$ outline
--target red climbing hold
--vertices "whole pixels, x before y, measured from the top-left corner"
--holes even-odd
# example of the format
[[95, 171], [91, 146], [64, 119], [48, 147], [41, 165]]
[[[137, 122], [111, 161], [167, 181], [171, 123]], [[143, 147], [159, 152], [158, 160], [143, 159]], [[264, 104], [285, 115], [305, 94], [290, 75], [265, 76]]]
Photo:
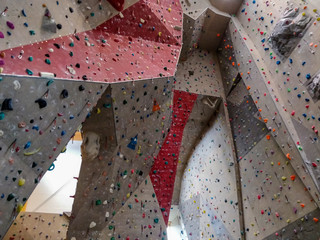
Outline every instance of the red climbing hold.
[[124, 0], [106, 0], [118, 11], [122, 11], [124, 8]]

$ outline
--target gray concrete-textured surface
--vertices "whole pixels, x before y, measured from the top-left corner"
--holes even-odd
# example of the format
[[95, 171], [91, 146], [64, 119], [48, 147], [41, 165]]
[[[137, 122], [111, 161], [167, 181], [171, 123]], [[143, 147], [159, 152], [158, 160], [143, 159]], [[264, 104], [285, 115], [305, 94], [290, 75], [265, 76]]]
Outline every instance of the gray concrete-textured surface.
[[[68, 233], [68, 238], [85, 239], [99, 239], [102, 231], [117, 212], [149, 174], [154, 160], [167, 133], [171, 122], [172, 78], [163, 78], [150, 81], [129, 82], [124, 84], [115, 84], [111, 86], [111, 90], [102, 97], [93, 111], [90, 118], [83, 125], [85, 135], [86, 131], [94, 132], [100, 136], [100, 150], [97, 157], [87, 161], [83, 155], [84, 164], [81, 169], [79, 179], [79, 186], [77, 191]], [[84, 187], [83, 180], [86, 183]]]
[[1, 220], [0, 221], [0, 238], [2, 237], [44, 174], [55, 159], [84, 120], [94, 104], [101, 96], [107, 86], [95, 83], [75, 82], [66, 81], [61, 79], [34, 78], [30, 77], [7, 76], [2, 75], [0, 83], [1, 88], [0, 95], [1, 108], [0, 133], [0, 164], [1, 168], [0, 177], [0, 191], [2, 196], [0, 203]]

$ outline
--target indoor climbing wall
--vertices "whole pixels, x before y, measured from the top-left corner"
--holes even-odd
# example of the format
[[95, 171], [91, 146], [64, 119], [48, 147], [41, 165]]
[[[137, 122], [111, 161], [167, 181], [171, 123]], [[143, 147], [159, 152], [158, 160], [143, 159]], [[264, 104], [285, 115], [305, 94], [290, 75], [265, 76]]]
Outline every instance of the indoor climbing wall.
[[[1, 175], [4, 180], [1, 200], [1, 238], [37, 183], [81, 123], [85, 120], [83, 136], [85, 141], [81, 150], [88, 168], [80, 174], [79, 183], [80, 198], [76, 198], [69, 233], [74, 232], [74, 222], [89, 221], [79, 232], [94, 228], [102, 230], [106, 224], [107, 213], [113, 216], [115, 206], [119, 209], [146, 177], [169, 130], [171, 117], [173, 76], [180, 53], [182, 28], [182, 13], [179, 1], [130, 0], [122, 1], [93, 1], [46, 1], [39, 4], [28, 2], [20, 4], [11, 1], [1, 2], [0, 57], [0, 72], [12, 75], [20, 75], [25, 77], [1, 77], [1, 125], [1, 148], [3, 157]], [[150, 80], [139, 83], [132, 82], [114, 86], [110, 86], [106, 83], [148, 79]], [[101, 216], [92, 213], [103, 208], [109, 208]], [[112, 197], [113, 191], [125, 197], [123, 200]], [[92, 112], [88, 114], [101, 96], [104, 96]], [[108, 191], [104, 191], [101, 186], [108, 183]], [[101, 174], [93, 175], [99, 167]], [[95, 198], [94, 207], [91, 207], [91, 200]], [[91, 162], [98, 157], [97, 165]], [[103, 82], [103, 85], [87, 81]], [[87, 174], [91, 168], [91, 177]], [[93, 210], [90, 215], [87, 209]], [[65, 81], [66, 79], [79, 81]]]
[[106, 227], [101, 235], [104, 239], [116, 238], [131, 239], [157, 239], [162, 240], [167, 239], [167, 233], [166, 229], [167, 227], [164, 221], [151, 181], [148, 176], [139, 186], [133, 194], [133, 196], [120, 209], [113, 218], [107, 228]]
[[82, 155], [83, 163], [80, 171], [79, 180], [68, 234], [69, 238], [84, 239], [92, 238], [99, 239], [102, 230], [112, 221], [113, 217], [132, 195], [138, 186], [143, 183], [148, 174], [168, 132], [170, 126], [171, 116], [172, 86], [172, 78], [162, 78], [147, 81], [129, 82], [125, 84], [114, 84], [106, 91], [89, 117], [83, 125], [83, 132], [84, 140], [82, 146]]
[[1, 101], [0, 124], [0, 162], [1, 170], [0, 174], [1, 178], [0, 185], [1, 192], [0, 209], [1, 217], [0, 226], [0, 236], [3, 237], [16, 215], [22, 208], [31, 193], [44, 174], [61, 151], [64, 151], [65, 146], [91, 110], [93, 105], [108, 86], [94, 83], [72, 82], [60, 79], [38, 78], [0, 75], [0, 80], [1, 89], [0, 94]]
[[199, 140], [193, 151], [187, 166], [186, 166], [182, 180], [180, 198], [180, 209], [189, 239], [236, 239], [240, 238], [240, 229], [237, 193], [233, 155], [232, 154], [231, 139], [229, 135], [229, 131], [224, 112], [223, 104], [220, 104], [219, 111], [211, 120]]
[[[183, 61], [187, 59], [190, 52], [194, 48], [200, 47], [201, 49], [211, 51], [215, 51], [219, 45], [222, 39], [222, 36], [225, 30], [230, 19], [230, 15], [226, 13], [219, 10], [211, 4], [209, 0], [197, 1], [181, 1], [182, 6], [183, 10], [183, 46], [180, 59]], [[237, 8], [235, 5], [230, 7], [236, 12]], [[219, 22], [219, 24], [215, 23]]]
[[[40, 5], [35, 7], [39, 13], [38, 17], [28, 14], [27, 8], [8, 7], [1, 19], [8, 33], [0, 35], [1, 58], [1, 72], [8, 74], [29, 75], [48, 75], [62, 78], [106, 82], [114, 82], [155, 78], [153, 77], [172, 76], [175, 72], [177, 63], [180, 53], [181, 43], [182, 13], [179, 1], [157, 1], [141, 0], [122, 11], [123, 7], [129, 5], [135, 1], [125, 1], [128, 3], [120, 8], [122, 12], [110, 18], [109, 14], [95, 14], [95, 12], [104, 11], [108, 12], [111, 6], [100, 9], [98, 2], [91, 1], [95, 7], [91, 6], [92, 10], [89, 16], [79, 17], [83, 8], [89, 9], [87, 3], [82, 7], [82, 1], [77, 1], [77, 8], [73, 9], [73, 2], [60, 5], [58, 0], [54, 6], [52, 1], [47, 5], [55, 9], [55, 12], [68, 12], [68, 16], [78, 12], [67, 25], [70, 29], [62, 35], [48, 34], [41, 35], [41, 31], [51, 31], [40, 26], [41, 18], [49, 18], [50, 22], [54, 17], [50, 12], [46, 11], [47, 4]], [[97, 20], [98, 24], [91, 24], [89, 30], [87, 26], [74, 26], [74, 23], [85, 24], [87, 17], [90, 19], [96, 17], [105, 16], [105, 21]], [[26, 38], [21, 36], [13, 38], [16, 32], [27, 36], [30, 32], [34, 35], [39, 32], [39, 40], [19, 42]], [[33, 26], [38, 28], [34, 30], [25, 30], [24, 22], [29, 20], [38, 22]], [[10, 38], [13, 43], [17, 42], [12, 48], [6, 44]], [[56, 25], [52, 30], [59, 31], [60, 26]], [[30, 12], [33, 6], [28, 6]], [[114, 8], [112, 12], [118, 12]], [[20, 27], [24, 29], [19, 31]]]
[[175, 85], [175, 89], [178, 90], [186, 91], [191, 93], [207, 95], [216, 97], [220, 97], [222, 88], [220, 78], [220, 74], [218, 61], [216, 57], [211, 53], [205, 50], [195, 49], [193, 48], [188, 57], [185, 61], [180, 61], [178, 65], [177, 70], [175, 77], [176, 82]]
[[68, 220], [67, 216], [61, 214], [35, 213], [25, 212], [21, 212], [16, 219], [7, 233], [4, 237], [4, 239], [9, 240], [15, 240], [19, 239], [30, 240], [38, 239], [41, 240], [52, 239], [63, 240], [66, 238], [66, 234], [68, 227], [69, 220]]
[[275, 239], [308, 237], [312, 239], [319, 239], [319, 210], [319, 190], [318, 119], [319, 108], [317, 100], [317, 76], [320, 60], [317, 49], [320, 39], [318, 32], [320, 18], [319, 18], [316, 1], [266, 1], [262, 3], [257, 1], [244, 1], [236, 18], [233, 18], [226, 32], [225, 38], [219, 49], [222, 76], [228, 97], [228, 106], [242, 182], [242, 195], [244, 204], [244, 218], [246, 235], [246, 239]]
[[193, 152], [194, 148], [199, 142], [204, 131], [206, 131], [209, 122], [213, 115], [216, 109], [219, 102], [217, 98], [211, 96], [199, 95], [198, 96], [184, 130], [181, 145], [178, 162], [177, 171], [175, 179], [174, 191], [172, 201], [173, 204], [178, 205], [179, 201], [181, 186], [182, 179], [184, 171]]

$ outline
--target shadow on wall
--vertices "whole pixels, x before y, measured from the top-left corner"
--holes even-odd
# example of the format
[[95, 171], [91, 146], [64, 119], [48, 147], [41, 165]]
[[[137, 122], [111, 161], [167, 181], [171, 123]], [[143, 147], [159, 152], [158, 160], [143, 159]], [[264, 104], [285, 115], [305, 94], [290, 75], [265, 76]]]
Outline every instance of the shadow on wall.
[[241, 5], [243, 1], [244, 0], [210, 0], [211, 4], [215, 7], [221, 11], [231, 14], [235, 14], [237, 12]]

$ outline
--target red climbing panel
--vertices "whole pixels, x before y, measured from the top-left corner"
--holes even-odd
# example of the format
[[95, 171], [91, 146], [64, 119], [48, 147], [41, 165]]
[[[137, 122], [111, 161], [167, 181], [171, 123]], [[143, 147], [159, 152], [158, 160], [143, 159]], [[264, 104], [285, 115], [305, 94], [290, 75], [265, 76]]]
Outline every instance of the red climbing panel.
[[195, 102], [197, 98], [197, 94], [193, 94], [185, 92], [175, 90], [174, 93], [173, 106], [172, 121], [170, 131], [166, 138], [158, 155], [150, 172], [150, 176], [160, 207], [162, 211], [165, 223], [167, 224], [169, 216], [172, 198], [177, 167], [181, 143], [185, 126], [192, 111]]

